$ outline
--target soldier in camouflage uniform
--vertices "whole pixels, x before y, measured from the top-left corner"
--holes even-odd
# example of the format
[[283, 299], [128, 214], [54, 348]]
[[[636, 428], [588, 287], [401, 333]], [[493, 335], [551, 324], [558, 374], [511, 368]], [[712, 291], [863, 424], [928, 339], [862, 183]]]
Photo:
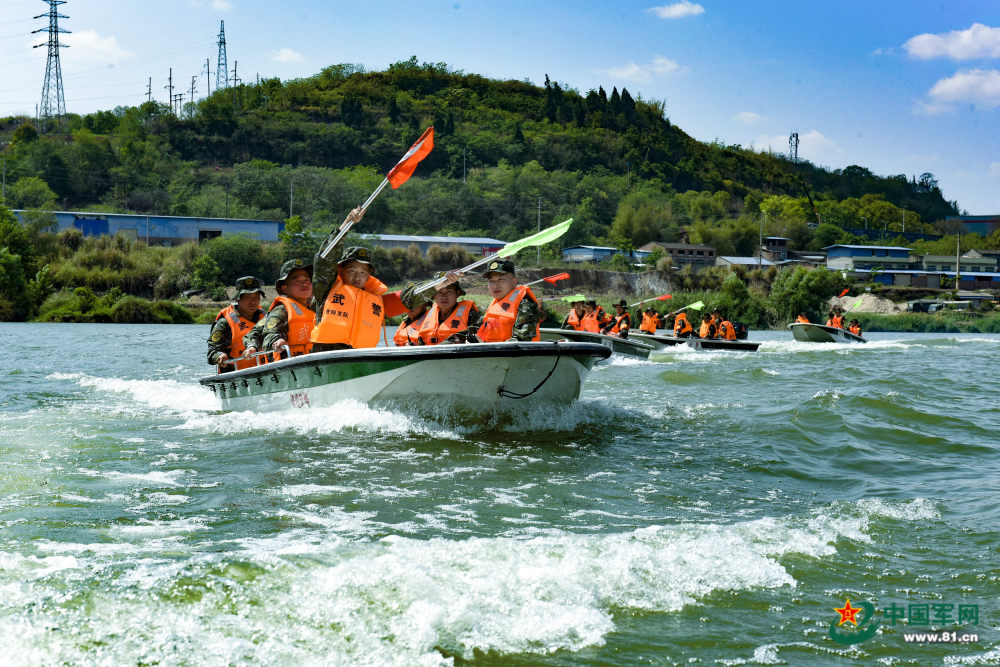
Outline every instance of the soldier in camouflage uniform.
[[[539, 303], [529, 288], [524, 286], [517, 286], [513, 261], [509, 259], [495, 259], [488, 263], [484, 275], [487, 279], [490, 292], [493, 297], [493, 301], [487, 310], [477, 336], [479, 342], [522, 341], [539, 340], [538, 329], [544, 317]], [[516, 302], [516, 312], [511, 331], [507, 331], [508, 326], [501, 323], [510, 318], [506, 311]]]
[[237, 279], [235, 299], [230, 306], [220, 311], [212, 327], [208, 341], [208, 364], [215, 365], [235, 357], [239, 357], [243, 347], [239, 340], [233, 340], [233, 331], [241, 332], [245, 330], [249, 332], [254, 325], [264, 316], [264, 312], [260, 307], [260, 301], [263, 294], [260, 280], [251, 275]]
[[[284, 304], [279, 302], [274, 304], [263, 319], [258, 322], [244, 337], [244, 344], [248, 355], [260, 350], [271, 350], [275, 344], [288, 338], [289, 315]], [[304, 299], [308, 302], [312, 296], [312, 267], [307, 260], [299, 259], [293, 259], [285, 262], [279, 270], [279, 276], [275, 283], [279, 296], [286, 296], [292, 298], [301, 297], [300, 293], [288, 294], [290, 287], [287, 283], [290, 279], [299, 281], [304, 277], [309, 277], [308, 290], [304, 284], [295, 288], [309, 293]]]

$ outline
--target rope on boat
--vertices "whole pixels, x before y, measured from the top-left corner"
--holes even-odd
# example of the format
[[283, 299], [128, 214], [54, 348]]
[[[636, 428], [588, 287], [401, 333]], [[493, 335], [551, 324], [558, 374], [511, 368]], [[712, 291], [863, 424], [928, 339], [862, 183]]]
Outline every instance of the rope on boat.
[[498, 387], [497, 392], [499, 396], [514, 399], [522, 399], [530, 396], [537, 392], [553, 374], [561, 358], [561, 352], [558, 341], [554, 341], [556, 352], [556, 358], [555, 363], [552, 368], [536, 387], [529, 392], [523, 394], [505, 389], [502, 385]]

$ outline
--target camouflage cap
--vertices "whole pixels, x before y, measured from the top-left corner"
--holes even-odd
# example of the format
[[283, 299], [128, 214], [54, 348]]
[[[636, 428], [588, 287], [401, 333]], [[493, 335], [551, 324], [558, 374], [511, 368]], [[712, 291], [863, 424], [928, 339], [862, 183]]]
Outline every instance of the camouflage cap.
[[236, 289], [235, 298], [238, 299], [244, 295], [258, 293], [263, 297], [262, 281], [256, 277], [250, 276], [245, 276], [238, 279], [235, 284]]
[[623, 298], [613, 304], [615, 306], [619, 306], [625, 308], [628, 306], [627, 301]]
[[312, 277], [313, 269], [312, 264], [306, 260], [298, 258], [286, 261], [281, 267], [279, 271], [279, 276], [275, 284], [275, 288], [280, 288], [291, 272], [298, 269], [305, 269]]
[[369, 248], [357, 246], [346, 247], [337, 265], [339, 266], [349, 261], [357, 261], [361, 263], [366, 264], [373, 270], [374, 266], [372, 260], [372, 254]]
[[431, 302], [425, 293], [418, 293], [415, 291], [416, 283], [411, 280], [400, 292], [400, 299], [404, 307], [409, 311], [416, 310], [422, 306]]
[[515, 266], [512, 260], [504, 258], [499, 258], [493, 260], [488, 263], [484, 271], [483, 275], [487, 275], [491, 273], [511, 274], [515, 272]]

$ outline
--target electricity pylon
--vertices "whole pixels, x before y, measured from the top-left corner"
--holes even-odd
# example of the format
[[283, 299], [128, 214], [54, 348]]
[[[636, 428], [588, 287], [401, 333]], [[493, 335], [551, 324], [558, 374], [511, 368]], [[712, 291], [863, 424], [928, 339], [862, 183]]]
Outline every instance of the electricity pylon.
[[38, 113], [40, 128], [44, 134], [51, 126], [64, 124], [66, 112], [60, 61], [59, 50], [69, 45], [59, 43], [59, 33], [67, 33], [71, 32], [58, 26], [58, 18], [70, 18], [58, 12], [58, 5], [66, 4], [66, 0], [43, 0], [50, 5], [49, 13], [36, 16], [35, 20], [46, 16], [50, 19], [48, 27], [32, 31], [32, 34], [43, 32], [48, 32], [48, 40], [46, 44], [33, 45], [35, 49], [46, 45], [48, 50], [46, 70], [41, 97], [41, 102]]

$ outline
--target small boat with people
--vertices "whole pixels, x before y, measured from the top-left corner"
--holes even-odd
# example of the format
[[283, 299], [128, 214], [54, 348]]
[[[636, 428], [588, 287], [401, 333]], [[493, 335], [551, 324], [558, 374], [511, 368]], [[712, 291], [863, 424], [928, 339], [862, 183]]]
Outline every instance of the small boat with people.
[[492, 343], [346, 349], [311, 353], [205, 377], [199, 381], [214, 393], [224, 411], [265, 411], [329, 406], [349, 398], [370, 404], [387, 403], [410, 405], [429, 403], [467, 414], [486, 415], [511, 411], [523, 403], [569, 404], [579, 397], [583, 382], [596, 361], [609, 357], [612, 352], [606, 346], [583, 342], [504, 342]]
[[645, 359], [649, 357], [650, 352], [654, 351], [658, 347], [647, 342], [632, 339], [634, 335], [630, 333], [628, 338], [600, 333], [570, 329], [550, 328], [540, 328], [540, 336], [543, 341], [559, 341], [563, 340], [602, 345], [614, 353], [637, 357]]
[[801, 342], [828, 343], [863, 343], [868, 342], [861, 336], [853, 333], [843, 328], [815, 323], [796, 322], [787, 325], [795, 340]]
[[685, 345], [693, 349], [712, 350], [726, 350], [750, 352], [757, 351], [761, 343], [744, 339], [723, 339], [719, 338], [705, 339], [694, 337], [675, 337], [677, 336], [632, 332], [629, 337], [654, 345], [660, 350], [679, 345]]

